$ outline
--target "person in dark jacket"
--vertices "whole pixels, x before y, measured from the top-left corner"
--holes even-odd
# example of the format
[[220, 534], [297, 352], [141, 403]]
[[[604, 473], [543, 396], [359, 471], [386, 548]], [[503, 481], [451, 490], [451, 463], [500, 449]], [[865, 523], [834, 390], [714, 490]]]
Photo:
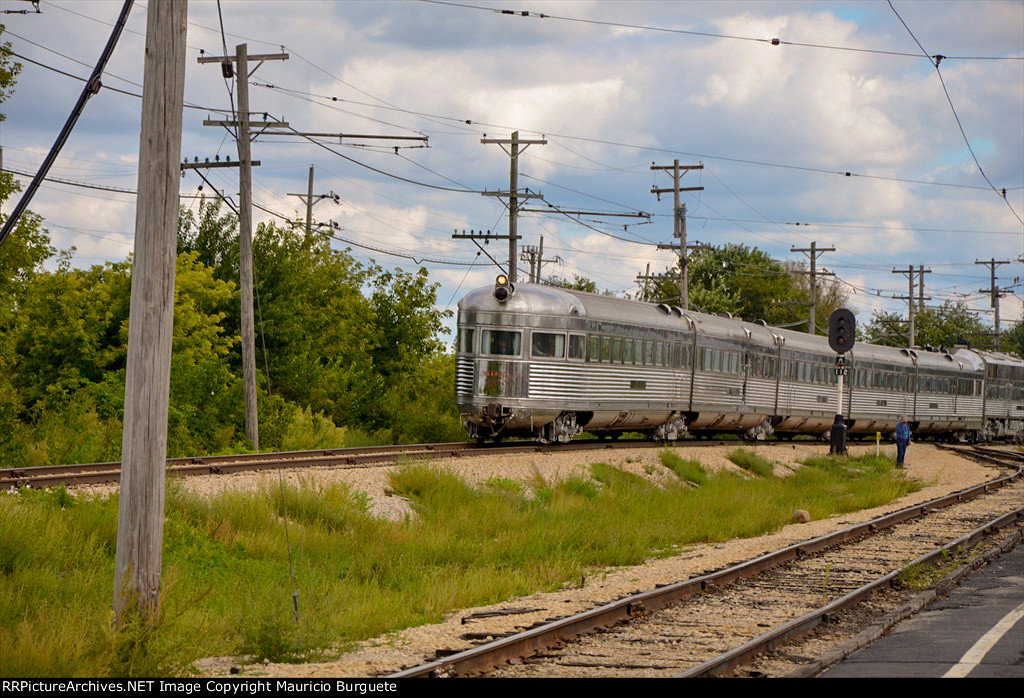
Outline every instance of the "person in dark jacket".
[[896, 468], [905, 468], [904, 462], [906, 450], [911, 438], [911, 433], [905, 417], [901, 416], [896, 429], [897, 461]]

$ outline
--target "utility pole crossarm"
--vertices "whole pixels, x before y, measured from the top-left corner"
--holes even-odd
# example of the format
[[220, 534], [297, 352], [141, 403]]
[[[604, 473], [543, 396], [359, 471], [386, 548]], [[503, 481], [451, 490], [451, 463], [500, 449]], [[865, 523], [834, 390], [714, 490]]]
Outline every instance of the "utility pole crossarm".
[[826, 270], [817, 270], [817, 260], [820, 255], [826, 252], [836, 252], [836, 247], [818, 248], [816, 241], [812, 241], [809, 248], [802, 248], [792, 247], [790, 252], [801, 252], [808, 256], [810, 263], [810, 271], [797, 271], [796, 273], [809, 275], [809, 308], [808, 333], [816, 335], [815, 315], [817, 299], [817, 277], [822, 276], [835, 276], [835, 274]]
[[701, 186], [696, 187], [689, 187], [669, 188], [660, 188], [652, 187], [651, 192], [655, 194], [682, 192], [695, 191], [703, 191], [705, 187]]
[[566, 210], [549, 205], [549, 209], [541, 209], [521, 208], [519, 212], [526, 213], [535, 213], [556, 214], [582, 216], [596, 216], [621, 217], [650, 218], [652, 215], [644, 212], [625, 212], [621, 213], [611, 212], [599, 212], [572, 210]]
[[[508, 275], [510, 283], [515, 283], [517, 279], [517, 241], [519, 237], [517, 230], [517, 222], [521, 200], [543, 198], [541, 194], [520, 193], [518, 185], [518, 161], [521, 150], [533, 144], [547, 145], [546, 139], [520, 139], [519, 132], [515, 130], [508, 139], [487, 138], [486, 134], [481, 140], [481, 144], [499, 144], [510, 157], [509, 180], [509, 187], [507, 191], [481, 192], [484, 196], [504, 197], [508, 199], [506, 206], [508, 210], [508, 237], [509, 243], [508, 266]], [[511, 145], [510, 149], [505, 149], [504, 145]]]
[[689, 246], [686, 239], [686, 205], [680, 202], [680, 193], [686, 191], [703, 191], [704, 187], [680, 187], [680, 180], [686, 170], [703, 169], [703, 164], [693, 165], [680, 165], [679, 160], [675, 160], [671, 166], [659, 166], [652, 163], [651, 171], [664, 170], [671, 171], [673, 179], [673, 187], [668, 189], [652, 187], [651, 193], [657, 195], [659, 200], [662, 193], [672, 192], [674, 196], [673, 207], [673, 237], [680, 240], [679, 245], [663, 246], [659, 244], [658, 249], [673, 249], [678, 250], [680, 257], [680, 305], [683, 310], [688, 310], [688, 252]]
[[285, 131], [277, 131], [270, 127], [290, 128], [286, 122], [274, 122], [261, 135], [276, 136], [289, 136], [309, 138], [319, 137], [324, 138], [336, 138], [340, 141], [347, 139], [370, 140], [374, 139], [393, 140], [402, 140], [428, 142], [430, 137], [424, 136], [395, 136], [375, 134], [357, 134], [321, 132], [302, 132], [293, 130]]
[[[257, 61], [261, 62], [277, 60], [289, 60], [289, 53], [278, 53], [276, 54], [247, 54], [245, 61]], [[233, 54], [226, 56], [200, 56], [197, 60], [199, 64], [220, 63], [227, 61], [238, 62], [237, 54]]]
[[[250, 128], [267, 128], [272, 126], [285, 127], [289, 126], [288, 122], [278, 121], [250, 121], [246, 122]], [[241, 125], [241, 121], [233, 120], [207, 120], [202, 121], [204, 126], [237, 127]]]
[[[207, 169], [220, 168], [241, 167], [241, 162], [206, 162], [202, 163], [192, 162], [194, 163], [185, 162], [180, 165], [181, 170], [190, 170]], [[254, 161], [250, 164], [253, 166], [261, 166], [261, 161]]]
[[994, 349], [998, 351], [1000, 344], [1000, 304], [999, 300], [1005, 293], [1009, 289], [1000, 289], [996, 283], [996, 270], [998, 266], [1013, 263], [1008, 260], [997, 260], [993, 257], [988, 261], [976, 261], [975, 264], [990, 266], [991, 285], [989, 289], [980, 289], [979, 292], [986, 293], [990, 293], [990, 305], [994, 314]]

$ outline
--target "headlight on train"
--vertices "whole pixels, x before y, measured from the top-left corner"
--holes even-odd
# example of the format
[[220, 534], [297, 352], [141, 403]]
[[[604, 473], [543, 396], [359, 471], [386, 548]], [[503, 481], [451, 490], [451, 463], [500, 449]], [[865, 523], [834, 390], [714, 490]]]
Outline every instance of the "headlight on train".
[[506, 301], [510, 295], [514, 294], [514, 286], [509, 281], [507, 276], [503, 275], [499, 275], [496, 279], [495, 287], [493, 294], [496, 300], [502, 303]]

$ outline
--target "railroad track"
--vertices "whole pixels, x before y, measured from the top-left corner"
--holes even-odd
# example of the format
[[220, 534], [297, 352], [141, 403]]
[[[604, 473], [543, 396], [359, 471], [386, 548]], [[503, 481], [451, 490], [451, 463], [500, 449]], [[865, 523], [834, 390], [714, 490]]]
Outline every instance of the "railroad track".
[[[579, 440], [568, 444], [542, 445], [531, 442], [511, 442], [502, 446], [480, 446], [467, 442], [463, 442], [308, 450], [302, 451], [174, 458], [167, 460], [167, 474], [185, 477], [278, 469], [297, 469], [315, 467], [353, 468], [393, 464], [402, 459], [460, 458], [483, 455], [635, 448], [654, 448], [667, 446], [665, 442], [649, 440]], [[89, 464], [62, 465], [16, 468], [0, 468], [0, 491], [26, 487], [37, 488], [118, 483], [120, 479], [120, 462], [104, 462]], [[701, 439], [675, 442], [675, 446], [696, 447], [733, 446], [738, 448], [751, 445], [766, 446], [790, 444], [782, 441], [760, 441], [752, 443], [734, 440]], [[992, 449], [995, 453], [1016, 455], [1024, 464], [1024, 454]]]
[[[666, 443], [649, 440], [622, 440], [616, 441], [583, 440], [559, 445], [542, 445], [531, 442], [513, 442], [500, 446], [480, 446], [465, 442], [329, 449], [273, 453], [239, 454], [167, 459], [167, 474], [184, 477], [277, 469], [297, 469], [315, 467], [355, 468], [393, 464], [402, 459], [426, 459], [470, 457], [484, 455], [633, 448], [664, 447]], [[0, 468], [0, 491], [23, 487], [36, 488], [118, 483], [121, 465], [118, 461], [92, 464], [46, 466], [27, 468]], [[743, 445], [734, 441], [696, 441], [686, 445], [711, 446], [724, 444]]]
[[[907, 564], [923, 564], [953, 548], [969, 546], [990, 531], [1024, 523], [1024, 481], [1019, 465], [1013, 472], [979, 486], [921, 504], [706, 575], [628, 597], [582, 613], [552, 621], [425, 664], [396, 672], [394, 677], [474, 675], [484, 673], [509, 677], [550, 676], [706, 676], [728, 673], [759, 654], [809, 632], [844, 609], [854, 606], [878, 590], [891, 587]], [[981, 451], [977, 458], [999, 458]], [[1019, 459], [1008, 455], [1001, 463], [1015, 462]]]

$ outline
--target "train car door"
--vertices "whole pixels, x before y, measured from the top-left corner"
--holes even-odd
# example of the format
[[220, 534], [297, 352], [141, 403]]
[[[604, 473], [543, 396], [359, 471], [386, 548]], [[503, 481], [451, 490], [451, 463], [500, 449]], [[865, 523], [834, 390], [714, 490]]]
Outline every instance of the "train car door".
[[743, 351], [741, 355], [742, 359], [741, 374], [742, 378], [741, 397], [741, 405], [748, 405], [748, 384], [750, 375], [751, 363], [751, 353], [748, 351]]

